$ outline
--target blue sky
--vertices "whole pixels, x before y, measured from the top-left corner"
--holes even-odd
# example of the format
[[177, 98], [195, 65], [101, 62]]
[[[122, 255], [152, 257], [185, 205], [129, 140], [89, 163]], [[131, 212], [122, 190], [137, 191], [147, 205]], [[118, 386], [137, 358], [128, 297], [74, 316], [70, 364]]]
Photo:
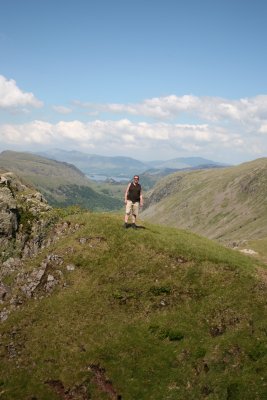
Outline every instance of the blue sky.
[[89, 153], [113, 156], [124, 155], [143, 160], [164, 159], [192, 156], [200, 156], [218, 161], [235, 164], [267, 156], [267, 23], [267, 2], [263, 0], [96, 0], [8, 0], [0, 0], [0, 150], [6, 149], [36, 151], [52, 148], [74, 149]]

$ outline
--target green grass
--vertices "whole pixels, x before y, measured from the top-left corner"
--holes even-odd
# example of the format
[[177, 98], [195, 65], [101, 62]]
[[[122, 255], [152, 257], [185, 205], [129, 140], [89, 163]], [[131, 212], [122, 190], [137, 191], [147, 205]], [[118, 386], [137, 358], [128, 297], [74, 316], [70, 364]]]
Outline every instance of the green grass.
[[258, 253], [257, 254], [256, 257], [257, 257], [266, 263], [267, 263], [267, 238], [262, 238], [264, 239], [252, 240], [248, 241], [243, 247], [245, 248], [249, 248], [253, 250]]
[[[87, 392], [87, 398], [98, 400], [115, 398], [108, 394], [95, 383], [92, 365], [104, 368], [106, 379], [110, 380], [116, 393], [126, 400], [185, 400], [189, 399], [230, 400], [267, 399], [266, 373], [267, 354], [266, 288], [257, 273], [258, 268], [263, 268], [258, 261], [187, 231], [145, 224], [145, 229], [122, 229], [123, 216], [104, 214], [79, 214], [65, 216], [71, 225], [80, 224], [80, 230], [60, 239], [51, 247], [38, 256], [38, 262], [49, 253], [63, 256], [64, 262], [61, 267], [67, 286], [56, 289], [51, 295], [28, 300], [1, 325], [0, 357], [1, 361], [0, 398], [7, 400], [36, 398], [40, 400], [65, 398], [59, 396], [46, 381], [61, 381], [67, 391], [83, 386]], [[68, 272], [65, 266], [72, 262], [76, 267], [74, 271]], [[27, 268], [34, 268], [36, 262], [30, 260]], [[82, 237], [87, 239], [83, 245]]]
[[267, 157], [237, 166], [219, 169], [199, 170], [187, 172], [178, 172], [161, 179], [148, 194], [143, 215], [146, 220], [152, 222], [180, 228], [185, 228], [212, 239], [217, 240], [225, 244], [231, 244], [238, 241], [264, 238], [267, 234], [267, 173]]
[[124, 182], [122, 183], [117, 182], [113, 183], [109, 182], [96, 182], [92, 181], [91, 184], [92, 188], [97, 192], [102, 193], [113, 198], [119, 199], [120, 200], [124, 199], [124, 196], [127, 185], [128, 184]]

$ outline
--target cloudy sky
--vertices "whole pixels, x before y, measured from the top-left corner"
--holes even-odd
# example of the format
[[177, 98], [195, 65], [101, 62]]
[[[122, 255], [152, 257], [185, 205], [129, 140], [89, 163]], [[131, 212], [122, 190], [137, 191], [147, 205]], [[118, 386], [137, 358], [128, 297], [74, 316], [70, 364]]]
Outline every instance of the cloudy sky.
[[235, 164], [254, 159], [267, 156], [267, 0], [62, 0], [0, 0], [0, 150], [36, 151], [58, 148], [111, 156], [121, 155], [133, 157], [141, 160], [168, 159], [179, 157], [200, 156], [217, 161]]

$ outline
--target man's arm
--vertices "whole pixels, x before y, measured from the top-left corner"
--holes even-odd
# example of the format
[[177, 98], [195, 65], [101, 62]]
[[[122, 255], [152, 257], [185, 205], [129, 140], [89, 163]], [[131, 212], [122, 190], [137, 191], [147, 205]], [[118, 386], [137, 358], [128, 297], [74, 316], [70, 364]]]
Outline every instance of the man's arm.
[[141, 189], [140, 196], [140, 205], [142, 208], [143, 204], [143, 198], [142, 191]]
[[132, 183], [129, 183], [127, 187], [125, 193], [125, 197], [124, 195], [125, 199], [124, 197], [125, 205], [127, 202], [127, 198], [129, 190], [130, 184]]

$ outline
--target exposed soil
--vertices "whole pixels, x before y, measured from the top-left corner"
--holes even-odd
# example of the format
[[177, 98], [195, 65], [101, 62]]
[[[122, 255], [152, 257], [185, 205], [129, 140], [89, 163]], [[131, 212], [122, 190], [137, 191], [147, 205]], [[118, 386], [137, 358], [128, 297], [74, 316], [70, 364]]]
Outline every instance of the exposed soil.
[[57, 393], [60, 399], [65, 400], [88, 400], [92, 397], [87, 393], [87, 389], [85, 385], [80, 385], [75, 387], [71, 389], [65, 389], [64, 385], [63, 384], [60, 380], [52, 380], [45, 382], [47, 384]]
[[108, 394], [111, 400], [122, 400], [122, 396], [118, 394], [114, 387], [113, 386], [112, 382], [106, 377], [106, 372], [104, 368], [103, 368], [99, 365], [91, 364], [89, 367], [92, 372], [93, 372], [94, 378], [93, 377], [94, 382], [98, 387], [100, 390]]

